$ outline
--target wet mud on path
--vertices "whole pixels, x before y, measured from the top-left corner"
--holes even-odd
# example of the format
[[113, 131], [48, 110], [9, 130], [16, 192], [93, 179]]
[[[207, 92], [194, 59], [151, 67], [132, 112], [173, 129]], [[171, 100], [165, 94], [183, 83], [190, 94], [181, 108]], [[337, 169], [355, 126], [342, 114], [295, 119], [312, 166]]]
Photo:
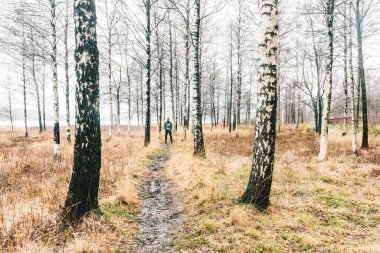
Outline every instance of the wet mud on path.
[[141, 211], [139, 220], [139, 231], [136, 237], [137, 243], [136, 248], [134, 252], [148, 253], [159, 252], [176, 252], [173, 243], [173, 241], [179, 230], [181, 222], [181, 215], [182, 211], [179, 204], [179, 196], [175, 190], [172, 183], [164, 176], [165, 162], [169, 159], [170, 151], [169, 146], [164, 144], [160, 149], [160, 153], [156, 156], [149, 158], [150, 162], [148, 166], [149, 172], [148, 176], [139, 193], [141, 201]]

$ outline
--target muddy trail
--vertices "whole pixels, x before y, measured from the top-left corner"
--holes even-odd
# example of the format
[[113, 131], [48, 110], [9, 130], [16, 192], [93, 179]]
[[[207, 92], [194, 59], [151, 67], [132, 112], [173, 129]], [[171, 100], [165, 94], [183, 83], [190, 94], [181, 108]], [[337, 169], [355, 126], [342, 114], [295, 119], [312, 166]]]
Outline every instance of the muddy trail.
[[182, 211], [179, 204], [178, 194], [173, 188], [173, 183], [168, 180], [164, 175], [165, 163], [169, 158], [170, 150], [168, 145], [162, 145], [159, 155], [153, 157], [149, 157], [150, 163], [148, 167], [149, 171], [149, 174], [139, 193], [141, 201], [141, 212], [139, 220], [139, 231], [137, 237], [137, 247], [134, 252], [148, 253], [159, 252], [176, 252], [173, 243], [174, 238], [178, 234], [181, 221], [181, 215]]

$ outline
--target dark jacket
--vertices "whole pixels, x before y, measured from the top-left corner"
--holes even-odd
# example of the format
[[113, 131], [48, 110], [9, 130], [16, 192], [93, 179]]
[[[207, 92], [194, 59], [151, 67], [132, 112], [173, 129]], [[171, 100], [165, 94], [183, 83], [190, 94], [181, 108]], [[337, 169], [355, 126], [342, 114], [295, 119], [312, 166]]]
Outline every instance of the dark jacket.
[[172, 123], [169, 121], [167, 121], [164, 126], [165, 130], [167, 131], [171, 131], [172, 129]]

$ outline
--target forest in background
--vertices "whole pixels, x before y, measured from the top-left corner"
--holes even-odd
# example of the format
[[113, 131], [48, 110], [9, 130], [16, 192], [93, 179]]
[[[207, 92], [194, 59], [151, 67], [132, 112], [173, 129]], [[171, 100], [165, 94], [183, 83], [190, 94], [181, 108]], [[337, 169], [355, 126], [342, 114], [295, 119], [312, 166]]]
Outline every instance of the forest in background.
[[[378, 36], [379, 1], [374, 0], [262, 1], [140, 0], [130, 1], [116, 0], [52, 0], [8, 1], [3, 0], [0, 48], [3, 59], [1, 116], [10, 126], [1, 128], [1, 226], [2, 251], [145, 252], [200, 252], [359, 251], [372, 252], [380, 249], [375, 233], [379, 228], [379, 119], [378, 50], [371, 44]], [[174, 145], [161, 144], [168, 131], [173, 132]], [[170, 118], [174, 129], [166, 127]]]

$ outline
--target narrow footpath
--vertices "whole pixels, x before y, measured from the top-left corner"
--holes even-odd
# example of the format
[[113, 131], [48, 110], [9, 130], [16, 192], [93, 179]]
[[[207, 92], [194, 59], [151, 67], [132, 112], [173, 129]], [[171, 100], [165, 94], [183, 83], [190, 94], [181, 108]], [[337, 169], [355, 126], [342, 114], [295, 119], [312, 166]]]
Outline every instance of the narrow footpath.
[[168, 145], [165, 144], [161, 147], [159, 155], [149, 158], [151, 163], [148, 165], [149, 174], [139, 193], [141, 201], [141, 212], [139, 220], [139, 231], [137, 237], [137, 248], [135, 252], [147, 253], [162, 252], [176, 252], [173, 243], [173, 241], [179, 230], [181, 222], [181, 211], [178, 198], [178, 195], [173, 188], [173, 183], [168, 180], [165, 176], [164, 170], [165, 168], [165, 162], [169, 159], [170, 149]]

